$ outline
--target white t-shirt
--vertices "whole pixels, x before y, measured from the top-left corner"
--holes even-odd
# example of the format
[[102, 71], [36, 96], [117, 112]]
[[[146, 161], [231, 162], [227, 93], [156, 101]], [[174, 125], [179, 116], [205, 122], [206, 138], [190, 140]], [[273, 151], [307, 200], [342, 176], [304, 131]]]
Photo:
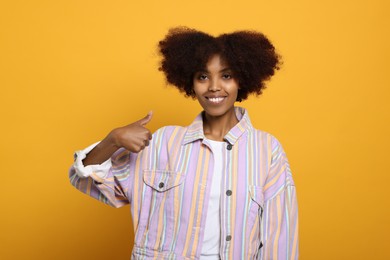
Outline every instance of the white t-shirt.
[[220, 259], [219, 253], [220, 243], [220, 207], [221, 185], [223, 166], [223, 149], [225, 149], [226, 143], [221, 141], [214, 141], [208, 139], [208, 143], [211, 145], [214, 158], [214, 170], [212, 180], [212, 185], [210, 193], [210, 198], [208, 206], [207, 213], [203, 243], [200, 259], [203, 260], [211, 260]]

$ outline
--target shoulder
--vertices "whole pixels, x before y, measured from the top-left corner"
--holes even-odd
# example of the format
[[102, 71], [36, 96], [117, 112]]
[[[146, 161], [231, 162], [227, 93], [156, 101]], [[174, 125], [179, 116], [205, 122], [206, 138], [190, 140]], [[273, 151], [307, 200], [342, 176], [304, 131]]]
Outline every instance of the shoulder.
[[169, 126], [164, 126], [156, 130], [153, 134], [154, 135], [167, 134], [171, 134], [175, 132], [186, 132], [186, 131], [188, 127], [172, 125], [167, 125]]
[[271, 165], [277, 161], [281, 157], [285, 157], [285, 151], [279, 139], [274, 135], [266, 131], [255, 129], [253, 129], [252, 134], [251, 132], [253, 143], [254, 141], [257, 145], [258, 149], [262, 151], [262, 153], [267, 155], [268, 161], [270, 165]]
[[270, 145], [273, 147], [281, 146], [280, 142], [277, 137], [276, 137], [272, 134], [266, 131], [253, 128], [253, 131], [251, 131], [252, 134], [257, 141], [261, 141]]
[[259, 136], [262, 137], [270, 138], [274, 136], [270, 133], [266, 131], [254, 128], [252, 128], [254, 133]]
[[186, 132], [188, 127], [179, 126], [173, 125], [168, 125], [170, 126], [165, 126], [158, 129], [153, 133], [153, 138], [162, 139], [168, 139], [172, 138], [172, 137], [181, 139], [184, 135]]

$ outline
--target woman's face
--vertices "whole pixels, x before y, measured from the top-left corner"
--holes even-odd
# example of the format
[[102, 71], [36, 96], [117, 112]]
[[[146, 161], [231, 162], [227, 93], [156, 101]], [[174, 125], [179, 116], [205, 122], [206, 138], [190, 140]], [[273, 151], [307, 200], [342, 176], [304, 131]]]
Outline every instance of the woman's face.
[[193, 81], [193, 87], [197, 98], [207, 115], [215, 117], [223, 116], [228, 113], [234, 112], [234, 104], [237, 98], [239, 86], [237, 80], [236, 80], [232, 71], [223, 59], [221, 59], [220, 55], [214, 55], [209, 59], [205, 69], [195, 73]]

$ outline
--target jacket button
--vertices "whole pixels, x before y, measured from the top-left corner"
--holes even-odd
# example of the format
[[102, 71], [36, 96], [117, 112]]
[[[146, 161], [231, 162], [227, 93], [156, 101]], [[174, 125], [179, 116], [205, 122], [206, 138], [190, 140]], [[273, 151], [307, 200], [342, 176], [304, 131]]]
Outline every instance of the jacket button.
[[230, 241], [232, 237], [233, 236], [230, 235], [226, 236], [226, 241]]
[[160, 189], [164, 187], [164, 183], [162, 181], [161, 183], [160, 181], [159, 186]]
[[227, 190], [226, 193], [227, 196], [231, 196], [232, 195], [232, 191], [231, 190]]
[[232, 149], [232, 145], [230, 144], [227, 145], [227, 150], [231, 150]]

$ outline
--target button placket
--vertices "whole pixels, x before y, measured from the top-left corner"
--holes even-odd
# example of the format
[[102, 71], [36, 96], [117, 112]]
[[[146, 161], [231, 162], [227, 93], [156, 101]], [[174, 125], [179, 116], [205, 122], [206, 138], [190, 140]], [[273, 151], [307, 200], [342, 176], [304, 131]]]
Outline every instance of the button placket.
[[[231, 151], [233, 147], [234, 146], [227, 141], [226, 140], [227, 145], [226, 146], [226, 150], [228, 151], [226, 154], [226, 165], [229, 165], [229, 161], [231, 160], [232, 153], [229, 153], [229, 151]], [[231, 205], [231, 199], [230, 199], [232, 194], [232, 190], [230, 189], [229, 188], [231, 184], [227, 184], [227, 187], [224, 188], [227, 188], [225, 193], [227, 197], [226, 199], [229, 205]], [[225, 231], [228, 231], [224, 234], [226, 234], [225, 239], [226, 243], [225, 245], [226, 247], [228, 243], [231, 243], [232, 237], [231, 235], [226, 235], [230, 232], [227, 230]], [[226, 214], [225, 218], [225, 220], [227, 216]]]

